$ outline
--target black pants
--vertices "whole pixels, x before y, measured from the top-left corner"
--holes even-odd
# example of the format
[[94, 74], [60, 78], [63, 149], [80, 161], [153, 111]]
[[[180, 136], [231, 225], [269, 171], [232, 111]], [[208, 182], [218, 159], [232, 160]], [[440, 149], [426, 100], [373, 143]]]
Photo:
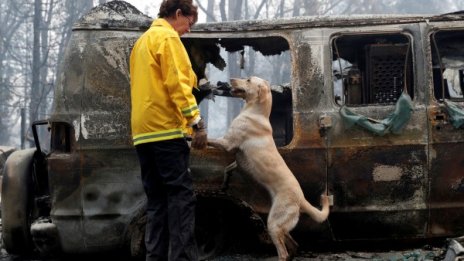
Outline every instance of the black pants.
[[190, 148], [184, 139], [176, 139], [171, 140], [141, 144], [136, 146], [137, 153], [140, 161], [143, 185], [147, 196], [147, 221], [145, 241], [147, 252], [146, 261], [159, 260], [168, 260], [168, 255], [170, 261], [185, 260], [198, 260], [198, 255], [194, 237], [195, 213], [195, 208], [196, 198], [193, 189], [191, 176], [188, 170]]

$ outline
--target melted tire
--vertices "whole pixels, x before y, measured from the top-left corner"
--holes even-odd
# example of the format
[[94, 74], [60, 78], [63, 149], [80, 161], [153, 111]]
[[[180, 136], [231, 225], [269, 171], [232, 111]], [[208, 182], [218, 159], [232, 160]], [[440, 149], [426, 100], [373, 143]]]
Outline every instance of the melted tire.
[[8, 158], [6, 162], [3, 174], [2, 191], [1, 195], [2, 199], [1, 211], [2, 217], [2, 233], [4, 246], [8, 253], [18, 255], [26, 255], [31, 253], [33, 246], [30, 231], [30, 215], [32, 204], [33, 187], [32, 184], [32, 166], [35, 149], [29, 149], [14, 152]]
[[202, 213], [196, 216], [196, 222], [195, 233], [199, 254], [199, 259], [202, 260], [212, 258], [228, 250], [231, 242], [231, 238], [230, 223], [228, 222], [229, 216], [226, 210], [222, 208], [206, 208], [206, 206], [200, 206], [197, 209], [197, 213]]

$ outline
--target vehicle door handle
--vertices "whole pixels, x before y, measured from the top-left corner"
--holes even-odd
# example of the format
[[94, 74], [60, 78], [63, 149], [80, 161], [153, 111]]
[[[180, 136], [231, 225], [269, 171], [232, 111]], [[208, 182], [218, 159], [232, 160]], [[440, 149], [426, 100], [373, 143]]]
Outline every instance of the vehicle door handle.
[[333, 121], [331, 116], [325, 115], [321, 115], [319, 118], [319, 130], [321, 137], [322, 137], [326, 135], [328, 130], [332, 127]]
[[440, 130], [443, 126], [447, 124], [447, 117], [446, 113], [440, 111], [440, 112], [435, 113], [432, 117], [432, 125], [436, 130]]

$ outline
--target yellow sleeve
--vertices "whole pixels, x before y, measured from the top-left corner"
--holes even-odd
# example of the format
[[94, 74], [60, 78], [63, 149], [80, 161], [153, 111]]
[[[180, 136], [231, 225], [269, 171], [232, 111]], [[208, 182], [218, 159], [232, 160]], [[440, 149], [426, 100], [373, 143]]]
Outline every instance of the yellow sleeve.
[[163, 82], [167, 89], [172, 100], [182, 113], [182, 114], [187, 120], [189, 126], [190, 124], [201, 115], [197, 104], [195, 98], [192, 93], [192, 89], [197, 83], [197, 78], [194, 72], [193, 72], [189, 58], [184, 46], [178, 37], [168, 37], [163, 43], [164, 46], [159, 50], [163, 52], [163, 55], [160, 55], [161, 59], [160, 63], [162, 72]]

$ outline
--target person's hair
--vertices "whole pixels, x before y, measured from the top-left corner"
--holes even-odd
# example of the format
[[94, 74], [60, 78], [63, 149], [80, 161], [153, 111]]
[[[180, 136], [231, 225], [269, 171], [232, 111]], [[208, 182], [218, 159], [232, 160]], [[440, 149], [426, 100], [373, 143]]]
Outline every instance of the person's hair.
[[188, 16], [192, 16], [194, 17], [194, 21], [196, 22], [198, 18], [198, 10], [197, 12], [198, 7], [197, 6], [193, 4], [192, 0], [163, 0], [160, 7], [158, 15], [159, 18], [163, 18], [170, 17], [174, 16], [177, 10], [180, 9], [183, 15]]

